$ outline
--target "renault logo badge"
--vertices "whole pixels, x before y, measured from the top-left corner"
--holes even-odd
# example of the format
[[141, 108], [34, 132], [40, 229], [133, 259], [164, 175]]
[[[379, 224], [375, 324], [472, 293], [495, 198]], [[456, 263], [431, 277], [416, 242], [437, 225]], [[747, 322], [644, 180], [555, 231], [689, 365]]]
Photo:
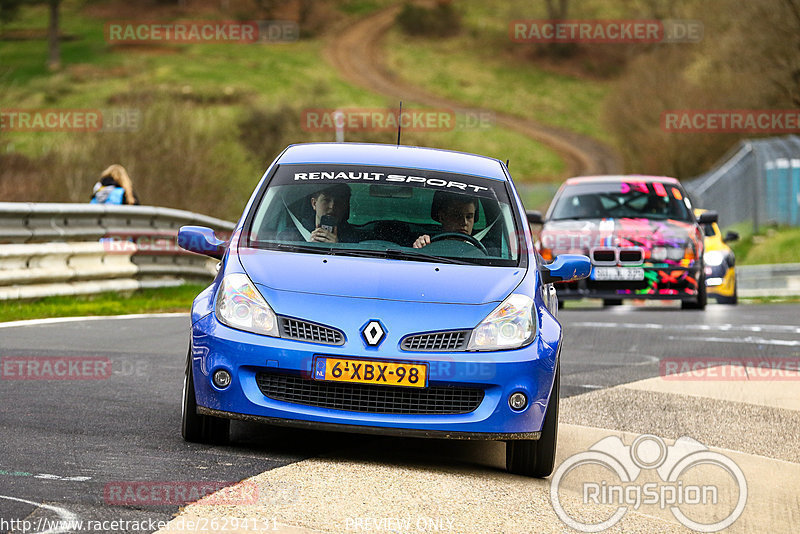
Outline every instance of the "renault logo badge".
[[375, 347], [381, 343], [385, 337], [386, 333], [380, 322], [376, 320], [371, 320], [361, 329], [361, 335], [368, 346]]

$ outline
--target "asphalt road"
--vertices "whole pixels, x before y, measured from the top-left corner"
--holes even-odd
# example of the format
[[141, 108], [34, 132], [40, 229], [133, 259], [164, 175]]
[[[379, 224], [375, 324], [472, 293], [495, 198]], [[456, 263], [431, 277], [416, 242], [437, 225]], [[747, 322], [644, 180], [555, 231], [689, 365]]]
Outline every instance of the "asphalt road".
[[[368, 440], [378, 440], [386, 450], [408, 447], [433, 453], [438, 448], [420, 441], [272, 428], [238, 422], [232, 425], [233, 445], [225, 448], [186, 444], [180, 437], [180, 397], [188, 328], [188, 316], [80, 321], [0, 329], [0, 357], [76, 357], [110, 362], [111, 374], [85, 380], [17, 380], [6, 376], [0, 382], [0, 532], [23, 532], [10, 520], [75, 517], [94, 520], [167, 521], [181, 506], [155, 498], [157, 504], [128, 506], [109, 496], [109, 489], [131, 482], [229, 483], [313, 456], [364, 447]], [[786, 357], [800, 354], [800, 315], [792, 305], [737, 306], [710, 305], [706, 311], [686, 311], [660, 306], [562, 310], [560, 318], [566, 329], [562, 363], [562, 396], [571, 396], [659, 375], [661, 359], [703, 357]], [[479, 456], [487, 453], [479, 443], [453, 443], [463, 454]], [[25, 533], [44, 531], [33, 527]]]

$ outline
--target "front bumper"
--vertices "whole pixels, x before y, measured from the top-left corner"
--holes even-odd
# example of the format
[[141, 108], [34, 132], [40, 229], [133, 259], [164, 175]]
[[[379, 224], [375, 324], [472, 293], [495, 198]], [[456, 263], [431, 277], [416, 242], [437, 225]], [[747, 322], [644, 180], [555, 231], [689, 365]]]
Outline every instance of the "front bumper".
[[[550, 314], [540, 312], [539, 333], [533, 343], [521, 349], [495, 352], [407, 352], [399, 349], [399, 334], [393, 339], [391, 332], [378, 351], [365, 348], [360, 338], [348, 339], [340, 347], [263, 336], [233, 329], [219, 323], [212, 313], [195, 322], [192, 328], [191, 353], [198, 413], [284, 425], [355, 432], [463, 439], [538, 439], [551, 392], [560, 344], [561, 328]], [[256, 377], [259, 373], [285, 374], [311, 380], [312, 361], [317, 355], [429, 363], [429, 387], [458, 388], [479, 388], [485, 393], [478, 407], [469, 413], [447, 414], [404, 414], [372, 413], [335, 409], [268, 398], [259, 387]], [[509, 395], [520, 390], [528, 396], [528, 406], [521, 411], [513, 411], [508, 404]], [[223, 390], [212, 384], [211, 376], [219, 369], [226, 369], [232, 376], [232, 383]]]
[[716, 266], [707, 266], [706, 271], [707, 289], [709, 296], [733, 297], [735, 290], [735, 267], [730, 267], [724, 262]]
[[614, 299], [636, 299], [693, 300], [697, 298], [698, 292], [698, 281], [701, 277], [700, 267], [696, 265], [689, 267], [684, 267], [669, 265], [661, 265], [655, 266], [644, 264], [644, 280], [630, 281], [621, 280], [615, 281], [600, 281], [589, 278], [575, 282], [555, 284], [559, 299], [603, 298]]

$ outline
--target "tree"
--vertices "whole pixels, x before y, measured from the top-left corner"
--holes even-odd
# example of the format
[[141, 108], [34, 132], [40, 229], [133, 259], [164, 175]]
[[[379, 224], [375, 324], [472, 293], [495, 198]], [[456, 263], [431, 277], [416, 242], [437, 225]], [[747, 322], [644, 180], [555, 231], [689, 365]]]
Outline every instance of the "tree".
[[554, 0], [545, 0], [548, 17], [551, 20], [564, 20], [567, 18], [569, 6], [569, 0], [557, 0], [557, 5]]
[[47, 2], [49, 6], [48, 47], [48, 55], [47, 66], [52, 70], [56, 70], [60, 68], [60, 0], [0, 0], [0, 23], [6, 23], [14, 19], [18, 14], [20, 7], [25, 4], [38, 4]]
[[48, 61], [47, 65], [50, 70], [59, 70], [61, 65], [60, 52], [60, 38], [59, 33], [60, 29], [60, 18], [59, 9], [61, 0], [48, 0], [50, 13], [48, 29]]

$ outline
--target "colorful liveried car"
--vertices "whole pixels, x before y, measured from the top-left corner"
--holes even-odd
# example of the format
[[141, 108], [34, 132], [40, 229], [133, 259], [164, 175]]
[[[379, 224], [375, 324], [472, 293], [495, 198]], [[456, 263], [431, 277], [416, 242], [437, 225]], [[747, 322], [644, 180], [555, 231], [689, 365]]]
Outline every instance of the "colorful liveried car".
[[545, 260], [551, 260], [564, 253], [589, 255], [593, 265], [591, 275], [586, 279], [556, 285], [559, 299], [600, 298], [607, 305], [618, 305], [625, 299], [667, 299], [680, 300], [683, 308], [704, 309], [707, 301], [703, 258], [704, 252], [704, 237], [699, 223], [710, 223], [716, 221], [716, 212], [703, 213], [698, 221], [693, 212], [691, 202], [677, 179], [666, 177], [632, 175], [581, 177], [568, 179], [557, 192], [544, 218], [537, 212], [529, 212], [530, 224], [543, 224], [536, 244]]
[[326, 430], [459, 439], [506, 440], [508, 469], [514, 473], [544, 477], [552, 471], [556, 444], [562, 328], [558, 321], [554, 282], [576, 280], [589, 274], [590, 265], [587, 257], [565, 255], [546, 265], [533, 248], [525, 213], [506, 166], [496, 159], [449, 151], [389, 145], [319, 143], [290, 146], [267, 168], [229, 241], [220, 241], [209, 228], [183, 227], [178, 242], [185, 249], [221, 259], [218, 276], [194, 301], [183, 397], [182, 434], [187, 441], [226, 442], [231, 418]]
[[[717, 222], [708, 222], [701, 225], [705, 236], [705, 251], [704, 256], [706, 285], [708, 296], [715, 299], [719, 304], [737, 304], [738, 296], [735, 266], [735, 257], [734, 253], [727, 243], [733, 242], [739, 239], [739, 233], [730, 230], [723, 236]], [[694, 209], [696, 216], [701, 217], [708, 210]]]

